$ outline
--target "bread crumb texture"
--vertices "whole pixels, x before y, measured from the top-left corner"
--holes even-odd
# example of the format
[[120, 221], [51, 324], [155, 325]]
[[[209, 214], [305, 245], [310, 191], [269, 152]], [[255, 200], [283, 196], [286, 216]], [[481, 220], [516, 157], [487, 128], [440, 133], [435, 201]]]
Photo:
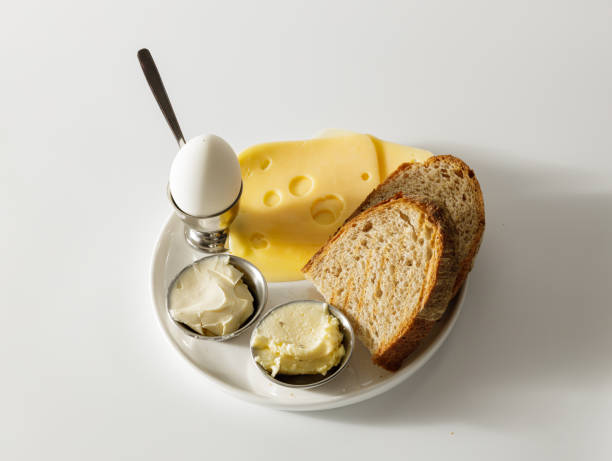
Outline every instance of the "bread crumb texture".
[[[442, 314], [450, 298], [457, 267], [455, 258], [452, 222], [447, 213], [429, 200], [398, 195], [365, 211], [346, 223], [336, 234], [312, 259], [304, 269], [307, 278], [312, 280], [327, 301], [341, 309], [347, 316], [355, 328], [357, 335], [372, 353], [374, 362], [390, 370], [398, 369], [401, 362], [416, 346]], [[418, 329], [410, 331], [418, 323]]]
[[456, 242], [456, 251], [459, 264], [459, 273], [454, 288], [454, 294], [460, 288], [472, 267], [473, 261], [479, 248], [485, 225], [484, 203], [481, 189], [473, 170], [460, 159], [450, 155], [433, 156], [423, 163], [416, 162], [403, 164], [372, 192], [357, 209], [351, 217], [355, 216], [361, 212], [398, 194], [426, 196], [447, 209], [455, 225], [457, 235]]

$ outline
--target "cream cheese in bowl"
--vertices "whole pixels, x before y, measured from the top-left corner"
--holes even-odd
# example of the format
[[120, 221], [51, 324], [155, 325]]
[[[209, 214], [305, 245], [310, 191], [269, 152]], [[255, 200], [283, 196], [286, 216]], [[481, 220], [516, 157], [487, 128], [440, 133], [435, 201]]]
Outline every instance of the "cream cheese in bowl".
[[263, 276], [255, 266], [240, 258], [230, 255], [215, 255], [202, 258], [183, 269], [170, 285], [167, 300], [168, 313], [175, 323], [191, 336], [207, 339], [225, 340], [235, 336], [248, 327], [261, 313], [267, 298], [267, 287]]

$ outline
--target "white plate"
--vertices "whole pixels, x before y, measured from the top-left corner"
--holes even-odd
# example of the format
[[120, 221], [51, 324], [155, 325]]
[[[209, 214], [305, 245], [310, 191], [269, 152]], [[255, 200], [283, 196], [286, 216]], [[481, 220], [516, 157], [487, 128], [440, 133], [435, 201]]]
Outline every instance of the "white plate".
[[[152, 293], [155, 309], [163, 331], [182, 356], [201, 371], [206, 377], [228, 393], [244, 400], [278, 409], [305, 411], [328, 409], [349, 405], [379, 395], [404, 381], [428, 361], [444, 341], [454, 325], [462, 307], [467, 281], [427, 341], [405, 361], [401, 369], [393, 374], [372, 364], [369, 351], [357, 340], [350, 362], [340, 375], [329, 383], [314, 389], [304, 390], [281, 387], [265, 379], [251, 361], [249, 343], [252, 327], [236, 338], [227, 342], [202, 341], [185, 335], [169, 318], [165, 304], [167, 286], [182, 268], [200, 258], [202, 254], [190, 248], [184, 240], [182, 223], [173, 214], [165, 224], [157, 243], [152, 262]], [[269, 298], [264, 312], [273, 306], [294, 299], [323, 299], [309, 281], [269, 283]]]

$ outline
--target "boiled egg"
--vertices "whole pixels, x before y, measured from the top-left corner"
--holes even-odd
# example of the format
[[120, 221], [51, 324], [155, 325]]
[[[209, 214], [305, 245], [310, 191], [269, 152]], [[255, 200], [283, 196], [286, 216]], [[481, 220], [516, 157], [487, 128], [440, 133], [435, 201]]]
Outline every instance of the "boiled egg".
[[206, 217], [215, 215], [229, 208], [239, 195], [241, 187], [241, 169], [236, 154], [230, 145], [222, 138], [213, 134], [196, 136], [189, 140], [178, 152], [173, 162], [170, 170], [169, 185], [170, 193], [177, 207], [188, 215], [199, 217]]

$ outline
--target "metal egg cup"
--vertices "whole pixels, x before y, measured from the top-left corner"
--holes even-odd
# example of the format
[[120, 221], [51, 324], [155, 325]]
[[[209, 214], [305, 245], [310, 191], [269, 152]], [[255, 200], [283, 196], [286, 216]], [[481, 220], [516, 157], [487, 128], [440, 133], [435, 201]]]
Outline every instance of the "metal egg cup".
[[190, 215], [179, 208], [173, 198], [169, 186], [167, 188], [167, 195], [174, 212], [184, 223], [185, 240], [195, 249], [208, 253], [221, 253], [227, 251], [225, 244], [227, 240], [230, 225], [234, 220], [238, 212], [240, 199], [243, 189], [243, 185], [241, 181], [240, 191], [234, 201], [225, 209], [216, 214], [202, 217]]

